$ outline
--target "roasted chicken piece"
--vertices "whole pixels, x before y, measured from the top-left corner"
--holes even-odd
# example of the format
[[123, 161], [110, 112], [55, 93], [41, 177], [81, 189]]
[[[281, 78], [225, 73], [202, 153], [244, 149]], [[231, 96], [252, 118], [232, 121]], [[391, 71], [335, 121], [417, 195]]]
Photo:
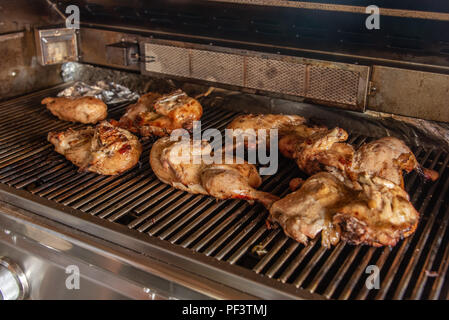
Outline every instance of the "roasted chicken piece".
[[[194, 194], [203, 194], [208, 195], [208, 193], [203, 187], [201, 183], [201, 171], [205, 165], [201, 158], [201, 153], [199, 155], [190, 157], [193, 153], [193, 145], [192, 141], [173, 141], [168, 137], [164, 137], [157, 140], [152, 146], [150, 154], [150, 164], [154, 173], [161, 181], [174, 187]], [[205, 152], [206, 148], [202, 142], [200, 148], [196, 148], [195, 152]], [[192, 160], [195, 156], [195, 161]]]
[[378, 177], [361, 176], [359, 179], [361, 190], [357, 192], [355, 198], [339, 208], [333, 218], [334, 224], [339, 226], [342, 239], [354, 244], [365, 244], [373, 246], [395, 246], [400, 239], [410, 236], [415, 231], [419, 221], [419, 214], [410, 202], [407, 192], [399, 186], [388, 180]]
[[298, 190], [273, 203], [270, 212], [270, 221], [278, 222], [288, 236], [303, 244], [307, 244], [309, 239], [314, 239], [318, 233], [322, 232], [322, 246], [329, 247], [337, 243], [340, 238], [338, 226], [334, 226], [332, 219], [337, 209], [341, 206], [351, 197], [351, 193], [342, 182], [333, 175], [327, 172], [320, 172], [307, 179]]
[[256, 200], [269, 207], [272, 202], [278, 198], [268, 193], [256, 190], [262, 182], [255, 166], [246, 162], [238, 163], [234, 160], [232, 164], [222, 164], [206, 163], [201, 156], [206, 155], [211, 155], [212, 149], [208, 143], [203, 141], [196, 145], [191, 141], [171, 141], [169, 137], [163, 137], [154, 143], [150, 153], [150, 163], [153, 171], [160, 180], [177, 188], [192, 193], [210, 195], [220, 199], [244, 199], [249, 201]]
[[120, 120], [120, 125], [133, 131], [138, 132], [143, 136], [157, 136], [162, 137], [170, 134], [173, 130], [183, 128], [190, 131], [193, 127], [193, 121], [200, 120], [203, 111], [200, 103], [196, 100], [190, 97], [184, 91], [178, 90], [169, 94], [161, 96], [154, 93], [150, 93], [142, 96], [136, 104], [130, 106], [125, 114]]
[[255, 190], [261, 185], [262, 181], [255, 166], [247, 163], [242, 164], [212, 164], [205, 166], [201, 172], [201, 182], [206, 191], [212, 196], [219, 199], [227, 199], [231, 198], [238, 199], [242, 199], [250, 201], [255, 200], [263, 204], [266, 208], [270, 208], [273, 202], [279, 200], [279, 197], [266, 192]]
[[80, 168], [80, 171], [89, 171], [104, 175], [116, 175], [132, 168], [138, 163], [140, 155], [142, 151], [142, 147], [137, 137], [133, 135], [125, 129], [118, 128], [107, 121], [103, 121], [94, 128], [90, 127], [78, 130], [70, 129], [60, 132], [50, 132], [47, 140], [55, 146], [55, 151], [63, 155], [70, 161]]
[[86, 96], [77, 98], [57, 97], [56, 98], [50, 97], [44, 98], [41, 103], [46, 105], [47, 108], [50, 112], [61, 120], [74, 122], [78, 122], [86, 124], [94, 124], [107, 118], [107, 105], [102, 101], [94, 97]]
[[328, 248], [342, 239], [354, 244], [365, 244], [373, 246], [394, 246], [399, 240], [412, 234], [416, 228], [419, 218], [419, 214], [410, 202], [408, 195], [402, 188], [387, 180], [378, 177], [360, 176], [358, 181], [353, 182], [347, 179], [336, 169], [331, 172], [321, 172], [312, 176], [303, 183], [300, 189], [273, 203], [270, 212], [270, 219], [280, 224], [287, 235], [304, 244], [321, 232], [321, 239], [322, 245]]
[[[322, 171], [325, 166], [334, 166], [340, 168], [350, 164], [353, 154], [353, 149], [350, 145], [341, 143], [347, 139], [348, 135], [346, 131], [340, 128], [330, 130], [324, 127], [312, 126], [305, 125], [306, 120], [302, 117], [295, 115], [282, 115], [268, 114], [254, 115], [250, 114], [237, 117], [228, 125], [227, 129], [233, 129], [234, 138], [240, 135], [247, 129], [251, 129], [255, 139], [245, 139], [245, 146], [251, 148], [255, 147], [260, 138], [257, 130], [262, 129], [268, 130], [273, 129], [278, 129], [279, 147], [279, 151], [285, 156], [296, 160], [300, 169], [310, 174]], [[269, 145], [269, 135], [267, 134], [265, 139]], [[247, 131], [247, 136], [251, 137], [251, 131]], [[249, 145], [251, 141], [253, 145]]]
[[328, 171], [334, 168], [338, 169], [353, 181], [357, 181], [359, 175], [377, 176], [391, 181], [404, 188], [402, 171], [410, 172], [415, 169], [426, 178], [435, 181], [438, 177], [438, 173], [420, 166], [412, 152], [402, 140], [392, 137], [385, 137], [363, 145], [356, 152], [349, 143], [344, 143], [348, 137], [347, 131], [337, 127], [331, 130], [323, 128], [312, 128], [297, 126], [294, 130], [279, 139], [279, 150], [284, 156], [294, 159], [301, 170], [310, 175], [322, 171]]
[[325, 170], [326, 167], [335, 168], [342, 170], [346, 170], [347, 166], [351, 164], [352, 159], [354, 152], [353, 148], [348, 144], [342, 142], [347, 140], [348, 136], [346, 131], [337, 127], [331, 130], [324, 128], [307, 128], [297, 127], [296, 130], [291, 132], [280, 139], [279, 144], [279, 149], [282, 154], [289, 158], [295, 159], [298, 166], [301, 170], [310, 175]]
[[358, 149], [354, 156], [350, 167], [348, 173], [352, 180], [356, 180], [358, 175], [362, 174], [366, 174], [370, 176], [377, 176], [388, 180], [404, 188], [403, 171], [409, 172], [415, 170], [424, 175], [424, 177], [433, 181], [438, 178], [438, 173], [432, 170], [422, 168], [416, 159], [413, 153], [403, 141], [394, 137], [385, 137], [365, 144]]
[[157, 114], [154, 113], [154, 104], [157, 99], [161, 97], [161, 95], [157, 93], [150, 92], [141, 96], [138, 101], [134, 104], [129, 105], [125, 113], [121, 118], [119, 122], [120, 127], [128, 130], [134, 133], [139, 133], [139, 129], [136, 125], [135, 121], [138, 115], [144, 113], [155, 114], [152, 116], [157, 117]]
[[[244, 140], [245, 146], [251, 148], [255, 148], [258, 141], [261, 137], [258, 137], [258, 130], [261, 129], [266, 130], [266, 135], [265, 140], [268, 146], [269, 144], [269, 129], [278, 129], [278, 136], [280, 137], [291, 131], [293, 127], [304, 124], [306, 120], [303, 117], [295, 115], [269, 114], [245, 114], [247, 115], [236, 116], [227, 127], [227, 129], [233, 129], [232, 133], [235, 138], [246, 131], [248, 136], [253, 136], [252, 143], [249, 138]], [[255, 130], [252, 133], [251, 130]]]

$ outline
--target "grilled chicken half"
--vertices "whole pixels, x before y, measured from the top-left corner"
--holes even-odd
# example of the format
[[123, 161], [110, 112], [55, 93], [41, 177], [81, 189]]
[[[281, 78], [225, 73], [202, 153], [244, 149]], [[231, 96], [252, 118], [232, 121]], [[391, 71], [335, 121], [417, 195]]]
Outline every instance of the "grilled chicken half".
[[348, 136], [347, 132], [341, 128], [328, 129], [324, 128], [302, 128], [300, 127], [280, 139], [279, 144], [279, 149], [282, 154], [287, 157], [295, 160], [299, 168], [306, 173], [311, 175], [318, 172], [326, 170], [326, 167], [337, 168], [341, 170], [345, 170], [347, 166], [351, 164], [354, 152], [352, 146], [343, 142], [347, 140]]
[[388, 180], [404, 188], [403, 171], [409, 172], [415, 170], [426, 178], [435, 181], [438, 177], [438, 173], [432, 170], [424, 168], [419, 164], [415, 156], [408, 146], [400, 139], [393, 137], [385, 137], [360, 146], [354, 156], [351, 165], [347, 171], [352, 180], [356, 180], [358, 175], [362, 174], [366, 174], [370, 176], [377, 176]]
[[300, 126], [306, 122], [305, 118], [297, 115], [267, 114], [245, 114], [247, 115], [236, 116], [226, 128], [232, 130], [233, 137], [236, 137], [245, 132], [248, 137], [253, 136], [254, 139], [244, 139], [245, 147], [255, 148], [257, 141], [263, 137], [258, 137], [258, 130], [262, 129], [266, 131], [266, 136], [263, 138], [269, 146], [270, 140], [269, 129], [278, 129], [278, 138], [290, 132], [295, 126]]
[[258, 201], [268, 207], [271, 206], [271, 203], [279, 198], [268, 193], [256, 190], [261, 184], [262, 180], [255, 166], [246, 162], [240, 163], [224, 164], [206, 163], [201, 155], [211, 155], [212, 149], [208, 143], [203, 141], [195, 146], [192, 140], [171, 141], [169, 137], [162, 137], [154, 143], [150, 153], [150, 163], [153, 171], [160, 180], [174, 187], [191, 193], [209, 195], [221, 199], [244, 199], [250, 201]]
[[323, 246], [327, 248], [337, 243], [341, 239], [354, 244], [364, 244], [374, 246], [395, 246], [399, 240], [412, 234], [416, 229], [419, 219], [419, 214], [410, 202], [408, 194], [399, 186], [387, 180], [378, 177], [360, 176], [358, 181], [354, 183], [344, 178], [339, 172], [334, 173], [328, 172], [320, 172], [308, 178], [298, 190], [290, 194], [273, 204], [270, 210], [270, 219], [280, 224], [286, 234], [301, 243], [307, 244], [309, 239], [314, 239], [321, 231], [321, 241]]
[[404, 189], [388, 180], [376, 176], [372, 177], [368, 176], [360, 176], [358, 182], [362, 190], [353, 190], [353, 198], [338, 209], [333, 217], [333, 222], [341, 230], [341, 238], [353, 244], [366, 244], [372, 246], [395, 246], [398, 241], [413, 234], [417, 227], [419, 220], [419, 213], [413, 206], [410, 201], [409, 196]]
[[150, 113], [154, 112], [154, 104], [157, 99], [162, 96], [158, 93], [151, 92], [141, 96], [137, 102], [128, 106], [124, 115], [120, 118], [119, 123], [120, 127], [124, 128], [131, 132], [135, 133], [139, 133], [139, 127], [137, 127], [136, 120], [137, 116], [142, 113]]
[[342, 182], [335, 176], [327, 172], [322, 172], [314, 175], [306, 180], [300, 188], [296, 191], [287, 195], [278, 201], [274, 202], [270, 210], [270, 220], [278, 223], [283, 229], [286, 235], [304, 244], [308, 243], [309, 239], [313, 239], [322, 231], [322, 246], [329, 247], [338, 243], [340, 236], [338, 229], [333, 223], [332, 220], [337, 208], [343, 205], [345, 200], [350, 198], [350, 192]]
[[193, 127], [193, 121], [200, 120], [203, 112], [201, 104], [196, 100], [190, 97], [181, 90], [177, 90], [169, 94], [161, 96], [156, 93], [149, 93], [141, 97], [137, 103], [130, 106], [125, 114], [119, 122], [122, 127], [134, 132], [138, 132], [143, 136], [156, 136], [160, 137], [169, 135], [173, 130], [183, 128], [190, 131]]
[[323, 128], [309, 128], [302, 126], [298, 126], [293, 130], [279, 139], [279, 150], [284, 156], [294, 159], [301, 170], [310, 175], [322, 171], [331, 171], [336, 168], [353, 181], [357, 181], [360, 175], [367, 175], [371, 177], [378, 177], [386, 179], [404, 188], [403, 171], [409, 172], [415, 170], [426, 178], [435, 181], [438, 177], [438, 173], [432, 170], [424, 168], [420, 165], [410, 148], [400, 139], [393, 137], [386, 137], [364, 144], [357, 151], [349, 144], [344, 142], [349, 138], [346, 131], [337, 127], [330, 130]]
[[85, 97], [72, 98], [62, 97], [48, 97], [43, 99], [41, 103], [46, 105], [47, 108], [50, 112], [61, 120], [75, 122], [79, 122], [85, 124], [94, 124], [107, 118], [107, 105], [101, 100], [94, 97], [85, 96]]
[[[251, 114], [236, 117], [228, 126], [227, 129], [233, 129], [234, 138], [240, 135], [246, 130], [251, 129], [256, 138], [252, 140], [252, 145], [249, 138], [245, 140], [245, 146], [249, 148], [255, 147], [257, 143], [261, 138], [257, 130], [262, 129], [268, 130], [273, 129], [278, 129], [278, 140], [279, 151], [286, 157], [295, 159], [300, 169], [309, 174], [313, 174], [322, 171], [325, 166], [342, 168], [349, 163], [352, 158], [354, 151], [350, 145], [341, 143], [347, 140], [348, 136], [347, 132], [340, 128], [335, 128], [330, 130], [324, 127], [312, 126], [305, 124], [306, 119], [300, 116], [294, 115], [287, 115], [267, 114], [256, 115]], [[269, 135], [263, 138], [269, 143]]]
[[128, 170], [135, 166], [138, 162], [142, 151], [142, 147], [137, 137], [126, 130], [116, 127], [107, 121], [103, 121], [94, 128], [90, 127], [78, 130], [70, 129], [60, 132], [50, 132], [47, 140], [55, 146], [55, 151], [63, 155], [70, 161], [79, 167], [80, 171], [89, 171], [104, 175], [116, 175]]

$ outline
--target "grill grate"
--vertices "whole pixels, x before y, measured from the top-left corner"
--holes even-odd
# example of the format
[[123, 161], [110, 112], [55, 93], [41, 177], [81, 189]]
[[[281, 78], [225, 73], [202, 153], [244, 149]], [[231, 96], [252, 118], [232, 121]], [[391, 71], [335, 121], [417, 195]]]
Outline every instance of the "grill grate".
[[[416, 233], [393, 248], [376, 248], [349, 245], [342, 242], [330, 250], [323, 249], [317, 239], [305, 247], [286, 237], [280, 229], [267, 229], [265, 224], [266, 212], [260, 205], [252, 206], [243, 201], [236, 200], [218, 201], [209, 197], [189, 194], [172, 188], [158, 181], [149, 166], [148, 159], [151, 141], [143, 141], [144, 150], [139, 167], [117, 177], [107, 177], [89, 173], [79, 173], [74, 166], [53, 151], [53, 147], [46, 140], [47, 131], [64, 129], [74, 125], [59, 121], [41, 107], [38, 102], [44, 97], [55, 94], [62, 87], [55, 87], [0, 104], [2, 115], [0, 130], [0, 182], [15, 188], [25, 190], [37, 197], [42, 197], [108, 221], [126, 226], [133, 231], [159, 238], [174, 244], [234, 265], [243, 267], [263, 276], [278, 280], [288, 286], [299, 287], [328, 298], [339, 299], [388, 299], [392, 298], [435, 299], [447, 299], [449, 294], [448, 270], [449, 262], [449, 231], [447, 227], [449, 216], [448, 198], [449, 178], [448, 162], [449, 155], [438, 150], [424, 150], [418, 147], [413, 150], [422, 164], [440, 172], [440, 178], [437, 183], [425, 184], [414, 172], [406, 177], [406, 185], [415, 206], [423, 215]], [[265, 177], [262, 189], [280, 195], [287, 194], [288, 180], [295, 176], [303, 176], [292, 162], [282, 158], [279, 172], [273, 176]], [[228, 111], [206, 107], [201, 128], [215, 127], [222, 130], [236, 114]], [[369, 275], [365, 273], [367, 265], [377, 265], [380, 270], [380, 290], [368, 290], [364, 283]], [[117, 119], [124, 111], [124, 104], [110, 108], [110, 116]], [[371, 138], [352, 134], [349, 141], [358, 146]]]

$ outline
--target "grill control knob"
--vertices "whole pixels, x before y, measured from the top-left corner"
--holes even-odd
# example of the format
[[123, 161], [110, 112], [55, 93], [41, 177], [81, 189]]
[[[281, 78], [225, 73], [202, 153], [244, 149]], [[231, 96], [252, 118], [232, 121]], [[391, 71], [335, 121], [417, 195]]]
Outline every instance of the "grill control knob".
[[0, 300], [22, 300], [26, 298], [29, 291], [29, 287], [27, 279], [21, 268], [17, 264], [13, 262], [8, 258], [0, 256]]

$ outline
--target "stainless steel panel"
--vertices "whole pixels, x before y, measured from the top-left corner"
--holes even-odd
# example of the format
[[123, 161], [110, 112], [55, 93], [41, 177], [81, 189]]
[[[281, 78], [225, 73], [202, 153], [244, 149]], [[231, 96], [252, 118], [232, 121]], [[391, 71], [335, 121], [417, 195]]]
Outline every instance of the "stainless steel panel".
[[70, 61], [78, 61], [78, 45], [76, 29], [58, 28], [52, 29], [35, 29], [35, 35], [37, 52], [37, 56], [41, 65], [46, 65], [59, 64]]
[[380, 66], [374, 66], [372, 76], [371, 93], [368, 104], [369, 108], [378, 111], [415, 117], [431, 120], [449, 122], [449, 110], [448, 106], [449, 96], [449, 75]]

